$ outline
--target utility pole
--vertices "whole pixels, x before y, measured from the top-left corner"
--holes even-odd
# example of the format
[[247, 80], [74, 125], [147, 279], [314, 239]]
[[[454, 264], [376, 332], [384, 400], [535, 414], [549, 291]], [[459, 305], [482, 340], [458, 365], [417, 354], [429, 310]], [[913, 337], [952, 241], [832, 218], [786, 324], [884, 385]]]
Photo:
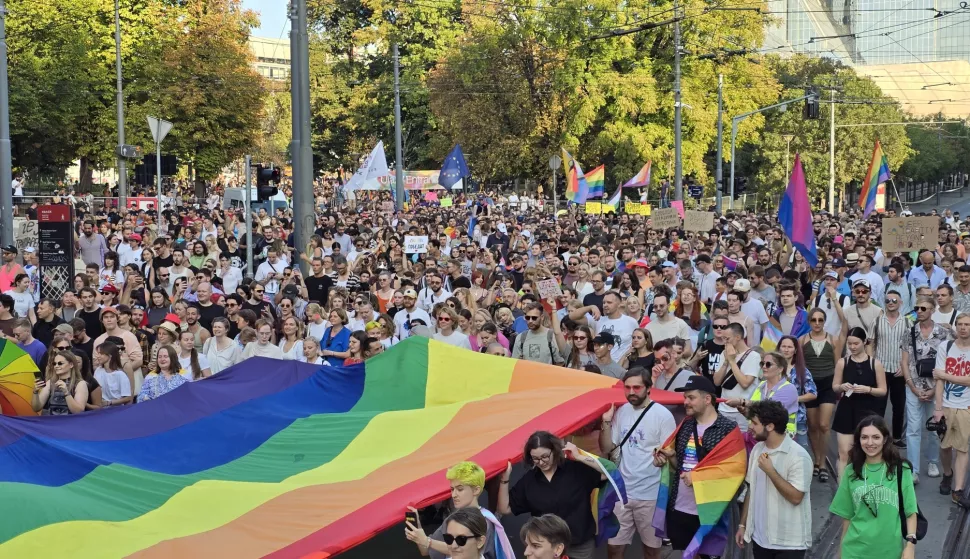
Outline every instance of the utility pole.
[[[297, 184], [302, 153], [300, 146], [301, 132], [300, 134], [302, 102], [300, 98], [301, 92], [299, 77], [300, 68], [299, 59], [300, 55], [298, 27], [299, 26], [297, 0], [291, 0], [289, 6], [289, 15], [291, 28], [290, 35], [291, 66], [290, 70], [291, 92], [291, 134], [290, 153], [295, 202]], [[247, 215], [247, 219], [251, 221], [251, 216]], [[304, 250], [301, 246], [297, 250]]]
[[125, 209], [127, 200], [127, 180], [126, 161], [122, 153], [125, 142], [125, 124], [122, 67], [121, 40], [120, 13], [119, 0], [115, 0], [114, 4], [115, 26], [116, 66], [116, 98], [117, 112], [116, 116], [118, 135], [118, 148], [117, 159], [119, 207]]
[[829, 214], [835, 214], [835, 128], [835, 88], [830, 91], [831, 95], [830, 112], [830, 153], [829, 170], [830, 174], [829, 181], [828, 204]]
[[8, 62], [5, 29], [5, 18], [7, 14], [4, 0], [0, 0], [0, 220], [3, 224], [0, 228], [0, 242], [5, 246], [13, 243], [12, 161], [9, 122], [9, 88], [7, 68]]
[[253, 277], [253, 256], [252, 233], [252, 227], [253, 221], [250, 216], [251, 212], [251, 205], [252, 183], [251, 185], [252, 171], [251, 156], [245, 155], [245, 191], [246, 189], [244, 209], [246, 218], [246, 250], [247, 276]]
[[395, 135], [395, 176], [396, 210], [400, 212], [403, 208], [404, 198], [403, 161], [402, 132], [399, 78], [399, 52], [397, 42], [393, 46], [394, 92], [394, 113]]
[[682, 117], [681, 96], [681, 43], [679, 10], [678, 1], [674, 0], [673, 6], [674, 12], [674, 82], [673, 86], [674, 92], [674, 156], [675, 160], [674, 179], [674, 200], [683, 200], [682, 167], [682, 138], [681, 121]]
[[[314, 212], [313, 156], [310, 135], [310, 121], [309, 46], [307, 10], [307, 0], [295, 0], [297, 5], [297, 22], [295, 34], [298, 39], [298, 58], [291, 62], [298, 71], [298, 79], [291, 78], [291, 87], [299, 90], [300, 109], [299, 114], [299, 143], [298, 148], [300, 155], [297, 163], [293, 167], [293, 197], [295, 225], [294, 232], [294, 243], [298, 251], [303, 251], [317, 227]], [[300, 263], [305, 275], [309, 272], [309, 265], [305, 261]]]
[[716, 211], [719, 215], [723, 215], [723, 204], [722, 195], [723, 187], [722, 183], [723, 179], [723, 123], [722, 119], [723, 109], [723, 98], [722, 94], [723, 86], [723, 74], [719, 74], [718, 81], [717, 102], [718, 102], [717, 125], [717, 139], [716, 172]]

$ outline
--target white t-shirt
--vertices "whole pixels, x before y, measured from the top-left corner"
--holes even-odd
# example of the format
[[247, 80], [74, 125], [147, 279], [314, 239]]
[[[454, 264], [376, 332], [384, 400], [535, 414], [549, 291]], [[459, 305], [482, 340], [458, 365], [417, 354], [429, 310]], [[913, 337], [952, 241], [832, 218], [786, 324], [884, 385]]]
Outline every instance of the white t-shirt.
[[[191, 356], [187, 357], [179, 357], [180, 366], [182, 370], [180, 374], [191, 380], [193, 379], [193, 373], [191, 365]], [[210, 368], [208, 359], [203, 353], [198, 353], [198, 359], [200, 371], [203, 371]]]
[[677, 337], [686, 340], [690, 340], [690, 329], [686, 322], [682, 319], [668, 314], [671, 319], [667, 322], [662, 322], [658, 319], [653, 318], [646, 328], [650, 333], [655, 344], [660, 341]]
[[284, 350], [284, 346], [286, 339], [279, 341], [278, 345], [282, 354], [282, 359], [287, 360], [299, 360], [303, 358], [303, 350], [304, 348], [302, 340], [297, 340], [291, 347], [289, 351]]
[[754, 323], [755, 332], [754, 339], [760, 343], [762, 330], [762, 326], [768, 322], [768, 317], [763, 303], [751, 294], [746, 301], [741, 304], [741, 312], [751, 318]]
[[[750, 384], [748, 388], [744, 388], [738, 383], [732, 389], [724, 388], [721, 396], [725, 399], [749, 399], [754, 392], [760, 379], [760, 367], [761, 355], [752, 349], [739, 364], [740, 371], [746, 376], [754, 377], [755, 381]], [[727, 372], [724, 378], [722, 385], [727, 384], [730, 379], [734, 376], [729, 366]], [[725, 405], [726, 408], [733, 410], [734, 409]], [[738, 354], [737, 359], [742, 357]], [[733, 380], [730, 384], [734, 384]]]
[[[945, 373], [961, 377], [970, 376], [970, 348], [960, 349], [955, 341], [947, 351], [937, 351], [935, 369], [944, 371]], [[944, 381], [943, 406], [947, 408], [966, 409], [970, 406], [970, 387]], [[949, 342], [944, 342], [940, 348], [944, 350]]]
[[410, 311], [403, 309], [399, 310], [394, 316], [394, 321], [398, 338], [402, 340], [406, 338], [410, 335], [410, 328], [406, 328], [406, 325], [409, 320], [414, 320], [418, 319], [423, 320], [426, 326], [432, 326], [433, 324], [428, 313], [422, 309], [416, 307]]
[[614, 345], [611, 351], [611, 357], [614, 362], [619, 362], [623, 356], [628, 352], [632, 342], [632, 333], [638, 326], [637, 321], [631, 317], [626, 315], [622, 315], [618, 318], [612, 319], [604, 315], [595, 324], [595, 328], [596, 334], [605, 332], [613, 335], [614, 339]]
[[318, 341], [323, 339], [323, 336], [326, 330], [331, 324], [325, 320], [318, 324], [311, 321], [308, 326], [308, 335], [313, 337], [317, 339]]
[[17, 317], [22, 318], [27, 318], [29, 310], [34, 306], [33, 297], [29, 291], [22, 293], [12, 289], [5, 292], [5, 294], [11, 296], [14, 301], [14, 312]]
[[[630, 499], [645, 501], [656, 501], [661, 473], [660, 469], [653, 465], [653, 451], [661, 446], [676, 428], [676, 423], [672, 414], [664, 405], [653, 404], [639, 423], [634, 432], [625, 442], [621, 451], [620, 471], [626, 486], [627, 494]], [[611, 438], [614, 445], [619, 444], [630, 430], [643, 410], [634, 408], [627, 402], [616, 410], [613, 421]]]
[[98, 367], [94, 373], [94, 377], [102, 388], [102, 399], [106, 401], [119, 399], [132, 396], [131, 385], [130, 381], [126, 373], [123, 370], [109, 371], [102, 367]]
[[456, 330], [451, 335], [446, 336], [439, 332], [434, 334], [433, 339], [442, 342], [458, 347], [471, 350], [471, 348], [468, 336]]

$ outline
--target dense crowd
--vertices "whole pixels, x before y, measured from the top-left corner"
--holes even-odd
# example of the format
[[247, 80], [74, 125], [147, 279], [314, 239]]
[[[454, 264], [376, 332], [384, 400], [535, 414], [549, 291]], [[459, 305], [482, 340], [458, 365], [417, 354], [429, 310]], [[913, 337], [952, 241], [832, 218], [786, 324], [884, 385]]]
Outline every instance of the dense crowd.
[[[462, 462], [447, 472], [453, 498], [433, 535], [424, 533], [420, 511], [407, 524], [407, 537], [431, 557], [501, 558], [508, 539], [496, 514], [532, 514], [522, 533], [527, 558], [593, 557], [595, 525], [588, 498], [604, 475], [580, 448], [617, 462], [630, 503], [616, 508], [621, 530], [608, 544], [610, 558], [619, 558], [638, 533], [645, 557], [658, 557], [665, 542], [680, 550], [688, 549], [700, 526], [691, 473], [720, 442], [739, 429], [749, 450], [742, 516], [735, 544], [752, 546], [756, 558], [801, 558], [812, 544], [810, 484], [833, 481], [839, 485], [830, 510], [844, 519], [842, 557], [913, 557], [917, 536], [916, 484], [924, 477], [940, 478], [939, 492], [962, 507], [970, 437], [970, 237], [968, 221], [944, 212], [938, 242], [912, 253], [887, 253], [881, 249], [881, 216], [863, 219], [853, 213], [813, 215], [819, 259], [814, 267], [793, 247], [772, 216], [739, 210], [717, 217], [710, 231], [656, 230], [647, 216], [581, 214], [576, 207], [556, 213], [538, 203], [493, 194], [453, 195], [451, 207], [421, 200], [402, 213], [385, 211], [386, 195], [357, 196], [353, 204], [334, 207], [323, 189], [317, 191], [315, 228], [307, 246], [295, 246], [292, 211], [222, 209], [217, 194], [199, 204], [168, 207], [157, 224], [150, 211], [124, 211], [76, 202], [77, 253], [84, 266], [60, 301], [42, 298], [35, 250], [4, 247], [0, 278], [0, 331], [20, 345], [40, 367], [32, 406], [43, 415], [69, 415], [156, 399], [256, 355], [337, 367], [361, 363], [411, 336], [426, 336], [467, 350], [555, 365], [613, 377], [622, 382], [628, 402], [565, 440], [541, 431], [528, 439], [523, 452], [527, 473], [512, 484], [509, 470], [499, 478], [491, 512], [477, 505], [487, 483], [479, 465]], [[684, 392], [686, 419], [678, 424], [669, 407], [651, 404], [653, 389]], [[833, 430], [840, 450], [836, 471], [829, 471], [824, 456]], [[665, 511], [657, 511], [663, 469], [673, 473]], [[424, 252], [405, 253], [408, 236], [428, 236]], [[246, 229], [252, 233], [253, 274], [246, 272]], [[922, 446], [929, 456], [925, 473], [921, 467]]]

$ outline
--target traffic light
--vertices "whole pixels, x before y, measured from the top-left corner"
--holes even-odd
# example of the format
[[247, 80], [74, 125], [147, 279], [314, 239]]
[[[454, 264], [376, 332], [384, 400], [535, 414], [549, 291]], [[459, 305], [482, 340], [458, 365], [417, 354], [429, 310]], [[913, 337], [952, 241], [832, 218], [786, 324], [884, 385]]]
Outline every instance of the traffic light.
[[277, 195], [280, 190], [275, 186], [279, 184], [281, 175], [279, 169], [273, 168], [266, 168], [261, 165], [256, 165], [257, 201], [266, 201]]
[[734, 192], [735, 196], [742, 194], [745, 192], [748, 180], [748, 178], [743, 176], [735, 176]]
[[820, 118], [819, 94], [817, 88], [806, 88], [805, 93], [809, 97], [805, 100], [805, 104], [803, 110], [803, 116], [805, 119], [816, 120]]

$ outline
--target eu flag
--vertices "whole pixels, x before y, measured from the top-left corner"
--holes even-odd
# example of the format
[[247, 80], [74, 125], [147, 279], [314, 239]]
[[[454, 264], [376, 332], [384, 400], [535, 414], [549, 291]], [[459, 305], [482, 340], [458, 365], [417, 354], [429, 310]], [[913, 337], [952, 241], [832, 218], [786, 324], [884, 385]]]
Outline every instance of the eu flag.
[[464, 177], [470, 176], [470, 172], [465, 161], [460, 145], [457, 143], [445, 159], [439, 175], [439, 184], [445, 188], [450, 189]]

